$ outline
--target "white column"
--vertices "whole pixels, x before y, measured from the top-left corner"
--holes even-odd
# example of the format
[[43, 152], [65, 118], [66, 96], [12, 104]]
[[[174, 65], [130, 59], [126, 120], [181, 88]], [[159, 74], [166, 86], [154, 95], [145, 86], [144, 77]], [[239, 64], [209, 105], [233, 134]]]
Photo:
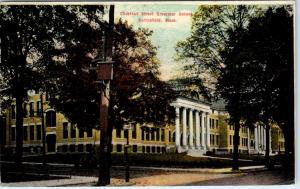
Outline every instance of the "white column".
[[251, 129], [247, 128], [247, 144], [248, 154], [250, 151], [250, 130]]
[[205, 134], [205, 122], [204, 117], [205, 119], [205, 114], [206, 113], [202, 112], [201, 117], [201, 145], [204, 151], [205, 149], [206, 151], [205, 137], [204, 132]]
[[194, 134], [193, 129], [193, 124], [194, 126], [193, 119], [193, 111], [191, 108], [189, 111], [189, 144], [190, 148], [194, 149], [192, 148], [194, 148], [193, 137]]
[[263, 139], [264, 145], [264, 150], [266, 150], [266, 137], [267, 133], [266, 132], [266, 128], [264, 126], [263, 128], [264, 136], [263, 134], [264, 140]]
[[210, 126], [209, 113], [206, 113], [207, 124], [206, 125], [206, 134], [207, 138], [205, 139], [207, 139], [206, 144], [207, 142], [207, 150], [211, 149], [210, 148]]
[[174, 107], [176, 108], [175, 111], [176, 115], [175, 122], [176, 125], [175, 126], [176, 137], [175, 140], [177, 149], [180, 145], [180, 111], [179, 107]]
[[261, 147], [261, 126], [260, 125], [256, 126], [258, 127], [257, 131], [258, 129], [258, 144], [259, 152], [261, 150], [260, 145]]
[[271, 129], [270, 127], [269, 134], [269, 145], [270, 153], [272, 153], [272, 145], [271, 147], [272, 143], [271, 130]]
[[199, 149], [200, 149], [200, 119], [199, 112], [197, 111], [195, 112], [196, 120], [196, 148]]
[[255, 137], [254, 135], [255, 139], [254, 142], [255, 140], [255, 150], [257, 153], [258, 149], [258, 130], [256, 125], [254, 129], [254, 133]]
[[186, 115], [187, 117], [186, 112], [186, 108], [183, 108], [183, 142], [182, 142], [185, 149], [187, 146], [187, 128], [186, 121], [187, 123]]

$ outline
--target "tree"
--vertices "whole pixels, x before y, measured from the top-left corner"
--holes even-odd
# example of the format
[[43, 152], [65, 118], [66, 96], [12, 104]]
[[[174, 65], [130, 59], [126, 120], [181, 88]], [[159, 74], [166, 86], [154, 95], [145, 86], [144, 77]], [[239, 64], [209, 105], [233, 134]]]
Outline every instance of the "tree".
[[[247, 92], [245, 92], [247, 88], [247, 82], [245, 75], [243, 74], [244, 66], [241, 62], [242, 56], [237, 56], [240, 52], [239, 47], [242, 43], [242, 37], [248, 24], [249, 18], [255, 13], [255, 9], [251, 6], [200, 6], [197, 11], [193, 16], [192, 29], [191, 36], [184, 41], [177, 44], [177, 52], [179, 56], [179, 60], [183, 59], [193, 63], [187, 66], [198, 74], [199, 80], [204, 73], [206, 77], [210, 77], [213, 82], [209, 82], [210, 87], [205, 86], [200, 88], [208, 88], [210, 92], [208, 96], [211, 97], [215, 92], [221, 96], [227, 103], [226, 108], [230, 115], [229, 123], [235, 125], [234, 138], [233, 169], [238, 169], [238, 156], [239, 134], [240, 123], [247, 112], [245, 107]], [[198, 84], [202, 85], [203, 81]]]
[[[133, 30], [133, 28], [126, 23], [120, 21], [114, 25], [114, 36], [113, 45], [115, 49], [113, 59], [116, 62], [114, 66], [114, 77], [111, 82], [111, 86], [109, 101], [109, 139], [108, 144], [111, 144], [111, 136], [113, 127], [120, 128], [125, 124], [132, 123], [153, 123], [158, 126], [165, 126], [165, 122], [171, 121], [165, 117], [171, 112], [170, 102], [174, 99], [174, 93], [170, 86], [159, 80], [159, 63], [156, 57], [156, 49], [151, 43], [149, 36], [153, 33], [146, 29]], [[68, 119], [82, 129], [98, 128], [99, 124], [99, 98], [97, 92], [99, 84], [95, 84], [95, 75], [91, 72], [87, 75], [84, 70], [93, 65], [93, 60], [105, 60], [103, 52], [104, 41], [102, 36], [105, 28], [95, 28], [86, 23], [80, 31], [79, 41], [76, 45], [66, 46], [69, 51], [63, 51], [66, 55], [63, 62], [57, 62], [48, 67], [48, 73], [50, 73], [50, 84], [52, 97], [50, 101], [52, 105], [59, 111], [65, 114]], [[103, 162], [107, 165], [111, 162]]]
[[293, 114], [294, 100], [294, 94], [293, 87], [294, 83], [293, 68], [293, 14], [290, 6], [285, 6], [270, 8], [262, 15], [250, 20], [249, 28], [245, 37], [246, 45], [244, 46], [246, 54], [252, 54], [247, 60], [257, 67], [255, 76], [256, 80], [250, 85], [258, 85], [257, 90], [251, 94], [256, 100], [258, 102], [260, 118], [266, 129], [266, 152], [265, 156], [266, 166], [270, 168], [270, 161], [269, 157], [270, 149], [269, 143], [270, 137], [269, 133], [271, 124], [275, 122], [282, 128], [286, 141], [286, 153], [288, 154], [293, 151], [294, 139], [294, 118]]
[[[16, 151], [16, 162], [21, 164], [22, 158], [22, 150], [23, 136], [22, 132], [23, 122], [23, 103], [27, 96], [27, 90], [38, 89], [46, 90], [45, 86], [45, 68], [51, 64], [53, 56], [60, 53], [66, 43], [75, 43], [73, 36], [73, 30], [86, 21], [99, 21], [103, 11], [103, 6], [1, 6], [0, 21], [2, 30], [1, 35], [1, 62], [0, 71], [1, 81], [1, 85], [5, 90], [1, 91], [2, 95], [15, 98], [16, 104], [16, 126], [17, 130]], [[56, 58], [60, 59], [57, 55]]]

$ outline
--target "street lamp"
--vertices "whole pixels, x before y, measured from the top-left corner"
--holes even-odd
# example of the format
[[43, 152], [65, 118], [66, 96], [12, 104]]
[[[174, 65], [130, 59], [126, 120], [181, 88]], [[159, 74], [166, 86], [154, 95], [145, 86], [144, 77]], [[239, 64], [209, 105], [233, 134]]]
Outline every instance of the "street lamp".
[[94, 63], [95, 67], [90, 67], [89, 69], [90, 71], [95, 70], [96, 72], [96, 79], [95, 83], [100, 84], [100, 88], [98, 92], [100, 93], [100, 101], [99, 105], [100, 113], [100, 147], [99, 170], [99, 174], [98, 185], [104, 186], [110, 183], [110, 179], [109, 150], [109, 133], [108, 116], [109, 98], [110, 86], [110, 82], [113, 78], [113, 67], [114, 61], [110, 61], [94, 60], [91, 62]]

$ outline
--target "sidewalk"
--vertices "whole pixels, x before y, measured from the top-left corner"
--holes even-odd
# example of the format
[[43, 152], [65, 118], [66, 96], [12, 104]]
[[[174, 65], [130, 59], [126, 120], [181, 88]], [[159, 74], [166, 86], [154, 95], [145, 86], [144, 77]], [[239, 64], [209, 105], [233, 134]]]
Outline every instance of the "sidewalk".
[[[129, 168], [133, 171], [137, 171], [144, 176], [139, 177], [135, 177], [131, 178], [129, 183], [125, 183], [124, 179], [111, 178], [111, 186], [128, 186], [137, 185], [141, 186], [166, 185], [184, 185], [190, 183], [210, 180], [215, 179], [229, 178], [238, 176], [243, 175], [246, 173], [257, 171], [259, 172], [267, 170], [264, 166], [256, 166], [240, 167], [240, 171], [232, 171], [231, 168], [215, 168], [217, 169], [209, 168], [179, 168], [157, 167], [152, 167], [132, 166]], [[97, 182], [98, 178], [93, 176], [71, 176], [71, 178], [65, 179], [59, 179], [36, 181], [19, 182], [9, 183], [0, 183], [1, 187], [5, 186], [24, 187], [28, 186], [32, 187], [75, 186], [94, 186]], [[49, 163], [48, 165], [55, 166], [68, 167], [72, 167], [75, 165], [69, 164], [65, 164]], [[152, 171], [158, 171], [158, 174], [154, 175], [150, 174], [147, 174], [147, 170]], [[113, 166], [113, 169], [121, 170], [125, 167], [121, 166]], [[41, 163], [25, 162], [24, 164], [39, 164]], [[58, 176], [57, 174], [52, 176]]]
[[[243, 172], [256, 171], [260, 171], [267, 170], [264, 165], [260, 165], [256, 166], [252, 166], [240, 167], [240, 170], [238, 171], [232, 171], [232, 169], [230, 168], [177, 168], [163, 167], [159, 167], [139, 166], [130, 166], [130, 169], [135, 170], [159, 170], [163, 171], [182, 172], [193, 172], [204, 173], [208, 173], [217, 174], [215, 173], [223, 174], [228, 173]], [[74, 167], [74, 164], [66, 164], [52, 163], [48, 163], [46, 164], [51, 166], [68, 167]], [[23, 162], [23, 164], [38, 165], [42, 165], [42, 163], [32, 162]], [[125, 166], [112, 166], [112, 168], [122, 169]], [[15, 162], [4, 161], [0, 161], [0, 163], [13, 163]]]
[[[135, 170], [159, 170], [163, 171], [180, 172], [186, 172], [199, 173], [218, 174], [234, 173], [238, 172], [242, 172], [259, 171], [267, 170], [264, 165], [260, 165], [258, 166], [254, 166], [240, 167], [240, 170], [238, 171], [232, 171], [232, 168], [177, 168], [159, 167], [152, 167], [134, 166], [130, 166], [130, 169]], [[112, 166], [115, 168], [123, 168], [123, 166]]]
[[[90, 183], [97, 182], [97, 177], [89, 177], [75, 176], [71, 176], [71, 178], [69, 179], [57, 179], [51, 180], [33, 181], [22, 182], [6, 183], [1, 183], [1, 187], [5, 186], [12, 187], [46, 187], [63, 186], [76, 185]], [[62, 176], [61, 174], [60, 176]]]
[[[230, 168], [177, 168], [163, 167], [159, 167], [139, 166], [130, 166], [130, 169], [135, 170], [159, 170], [163, 171], [182, 172], [190, 172], [207, 173], [211, 173], [215, 174], [217, 173], [221, 174], [228, 173], [243, 172], [256, 171], [260, 171], [267, 170], [264, 165], [259, 165], [255, 166], [250, 166], [240, 167], [240, 170], [238, 171], [232, 171], [232, 169]], [[52, 163], [48, 163], [46, 164], [51, 166], [68, 167], [74, 167], [74, 164], [66, 164]], [[42, 163], [32, 162], [23, 162], [23, 164], [38, 165], [42, 165]], [[122, 169], [125, 166], [112, 166], [112, 168]], [[5, 161], [0, 161], [0, 163], [13, 163], [15, 162]]]

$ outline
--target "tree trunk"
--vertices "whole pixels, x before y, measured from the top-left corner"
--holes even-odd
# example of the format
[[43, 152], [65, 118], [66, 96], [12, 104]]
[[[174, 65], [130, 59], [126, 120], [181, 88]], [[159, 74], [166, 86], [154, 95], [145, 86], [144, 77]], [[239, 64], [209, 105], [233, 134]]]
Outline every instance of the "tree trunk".
[[291, 128], [290, 126], [291, 122], [290, 124], [286, 124], [283, 129], [284, 137], [285, 141], [284, 145], [285, 149], [285, 154], [283, 162], [283, 167], [286, 172], [286, 173], [295, 175], [295, 164], [294, 147], [294, 141], [295, 143], [294, 134], [294, 127]]
[[235, 121], [234, 126], [234, 135], [233, 146], [234, 144], [233, 159], [232, 170], [238, 170], [239, 168], [238, 160], [239, 156], [239, 132], [240, 126], [239, 121]]
[[15, 160], [16, 164], [20, 165], [22, 164], [23, 146], [23, 105], [23, 90], [18, 87], [17, 86], [16, 93], [16, 147]]
[[[108, 129], [108, 145], [109, 143], [108, 148], [108, 153], [109, 151], [108, 158], [109, 166], [111, 169], [112, 165], [111, 155], [112, 149], [112, 137], [113, 127], [111, 124]], [[111, 123], [113, 122], [108, 122]]]
[[271, 167], [270, 158], [269, 153], [270, 155], [270, 144], [269, 146], [270, 137], [269, 132], [270, 134], [270, 125], [268, 120], [265, 120], [264, 125], [265, 123], [266, 137], [266, 144], [265, 159], [265, 165], [269, 170]]

